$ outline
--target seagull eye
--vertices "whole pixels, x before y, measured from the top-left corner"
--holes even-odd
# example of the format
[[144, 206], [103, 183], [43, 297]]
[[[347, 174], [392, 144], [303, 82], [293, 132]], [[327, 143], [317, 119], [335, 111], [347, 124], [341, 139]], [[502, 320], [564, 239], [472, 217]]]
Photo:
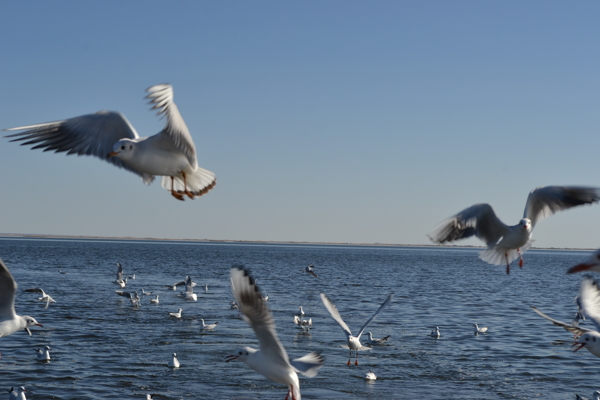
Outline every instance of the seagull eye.
[[121, 146], [121, 150], [125, 150], [125, 146]]
[[131, 150], [132, 149], [132, 145], [130, 145], [129, 149]]

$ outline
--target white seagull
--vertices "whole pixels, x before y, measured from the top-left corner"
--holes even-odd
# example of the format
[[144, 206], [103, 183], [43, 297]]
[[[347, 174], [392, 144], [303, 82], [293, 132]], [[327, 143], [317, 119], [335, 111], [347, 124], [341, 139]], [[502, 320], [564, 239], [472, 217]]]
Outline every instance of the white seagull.
[[176, 312], [169, 312], [169, 315], [176, 318], [182, 318], [182, 310], [183, 309], [179, 308], [178, 312], [174, 313]]
[[179, 200], [184, 200], [184, 194], [192, 199], [204, 195], [216, 185], [215, 174], [198, 166], [195, 145], [190, 133], [173, 100], [173, 87], [169, 84], [158, 84], [147, 89], [149, 102], [159, 115], [166, 117], [167, 123], [162, 131], [152, 137], [140, 137], [136, 131], [123, 114], [112, 111], [104, 111], [59, 121], [30, 125], [7, 129], [7, 131], [26, 131], [6, 136], [14, 141], [26, 141], [21, 145], [34, 145], [33, 149], [41, 148], [45, 151], [65, 152], [69, 155], [73, 154], [94, 156], [139, 175], [145, 184], [150, 184], [156, 176], [163, 176], [161, 185]]
[[157, 304], [159, 304], [159, 294], [158, 296], [157, 294], [155, 299], [150, 299], [150, 303]]
[[350, 351], [349, 359], [346, 365], [350, 365], [350, 361], [353, 349], [356, 355], [355, 365], [358, 365], [358, 351], [363, 347], [360, 341], [360, 338], [367, 326], [390, 302], [394, 294], [390, 294], [375, 313], [368, 319], [362, 327], [357, 335], [353, 336], [351, 331], [347, 325], [343, 320], [339, 312], [336, 307], [324, 293], [320, 293], [321, 299], [325, 307], [332, 317], [339, 325], [343, 330], [346, 335], [348, 347]]
[[430, 334], [431, 337], [439, 338], [441, 335], [441, 334], [440, 330], [438, 326], [434, 327], [436, 328], [433, 328]]
[[272, 313], [269, 309], [253, 279], [245, 269], [235, 267], [230, 270], [230, 276], [233, 294], [238, 304], [244, 318], [254, 330], [260, 345], [260, 351], [250, 347], [242, 348], [226, 358], [227, 362], [237, 359], [246, 363], [248, 366], [272, 381], [284, 384], [289, 388], [287, 399], [291, 392], [291, 400], [301, 400], [300, 386], [297, 373], [299, 372], [309, 377], [313, 377], [318, 373], [318, 369], [322, 367], [324, 359], [320, 354], [314, 352], [294, 360], [289, 360], [287, 353], [278, 338]]
[[14, 306], [15, 302], [15, 298], [18, 286], [16, 282], [1, 258], [0, 261], [0, 337], [4, 337], [22, 329], [26, 330], [31, 337], [33, 333], [28, 329], [33, 326], [43, 326], [30, 316], [21, 316], [16, 314]]
[[483, 333], [487, 332], [488, 328], [489, 327], [478, 327], [478, 324], [473, 324], [475, 334], [479, 333]]
[[185, 286], [185, 290], [182, 295], [182, 298], [183, 296], [185, 300], [197, 301], [197, 294], [193, 293], [193, 289], [194, 285], [192, 284], [192, 280], [190, 276], [186, 276]]
[[301, 319], [298, 315], [294, 315], [294, 323], [300, 328], [304, 331], [307, 332], [312, 328], [312, 317], [307, 320], [305, 320]]
[[176, 353], [173, 353], [173, 356], [171, 360], [169, 361], [168, 366], [171, 368], [178, 368], [180, 367], [180, 363], [177, 357]]
[[383, 344], [388, 341], [391, 335], [388, 335], [382, 338], [373, 338], [371, 332], [367, 332], [368, 336], [367, 344], [377, 344], [375, 345]]
[[548, 316], [532, 305], [531, 307], [536, 313], [552, 322], [553, 324], [561, 327], [577, 336], [574, 346], [578, 345], [574, 351], [577, 351], [584, 347], [597, 357], [600, 357], [600, 322], [600, 288], [597, 282], [590, 278], [585, 278], [581, 284], [579, 296], [586, 318], [592, 321], [596, 330], [586, 328], [573, 325], [556, 320]]
[[202, 319], [201, 318], [202, 328], [204, 330], [215, 330], [213, 329], [217, 327], [218, 321], [213, 324], [205, 324], [204, 320]]
[[132, 305], [132, 306], [136, 307], [140, 307], [141, 305], [140, 300], [141, 300], [139, 296], [137, 291], [133, 292], [129, 292], [118, 290], [120, 291], [115, 291], [115, 293], [121, 296], [127, 297], [129, 298]]
[[123, 288], [125, 287], [126, 279], [124, 281], [123, 276], [123, 269], [121, 264], [119, 263], [117, 263], [117, 267], [116, 278], [114, 282], [114, 283], [119, 284], [120, 287]]
[[52, 349], [48, 346], [43, 347], [45, 348], [37, 349], [33, 349], [36, 351], [37, 355], [37, 360], [42, 361], [50, 361], [51, 359], [49, 351]]
[[25, 394], [26, 390], [23, 386], [19, 386], [16, 391], [12, 388], [9, 392], [9, 400], [26, 400], [26, 396]]
[[366, 373], [365, 379], [368, 380], [373, 381], [377, 379], [377, 377], [373, 371], [370, 371]]
[[45, 309], [47, 309], [50, 303], [56, 303], [56, 301], [50, 296], [46, 293], [45, 293], [43, 289], [39, 288], [35, 287], [37, 288], [31, 288], [23, 290], [26, 292], [38, 293], [42, 295], [37, 300], [37, 301], [46, 302]]
[[151, 295], [154, 293], [152, 292], [147, 292], [142, 288], [141, 290], [143, 295]]
[[489, 204], [476, 204], [462, 211], [438, 225], [428, 236], [433, 242], [444, 243], [470, 237], [474, 235], [484, 241], [488, 248], [480, 253], [479, 257], [484, 261], [496, 265], [506, 264], [506, 273], [510, 273], [510, 263], [519, 257], [519, 267], [523, 266], [522, 254], [529, 249], [533, 242], [531, 238], [533, 229], [539, 221], [560, 211], [581, 205], [600, 202], [600, 189], [592, 187], [548, 186], [535, 189], [529, 193], [525, 208], [523, 218], [517, 225], [511, 226], [506, 225], [498, 218]]

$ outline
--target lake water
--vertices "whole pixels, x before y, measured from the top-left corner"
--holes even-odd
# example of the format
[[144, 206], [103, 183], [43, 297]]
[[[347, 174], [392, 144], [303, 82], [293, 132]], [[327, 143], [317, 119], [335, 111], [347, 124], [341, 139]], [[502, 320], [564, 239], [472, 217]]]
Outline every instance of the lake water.
[[[228, 399], [243, 395], [261, 399], [284, 399], [287, 388], [269, 381], [240, 362], [224, 363], [225, 357], [241, 346], [258, 346], [253, 331], [230, 307], [229, 268], [241, 263], [251, 270], [264, 294], [268, 294], [280, 339], [292, 359], [313, 351], [322, 351], [327, 361], [315, 378], [300, 378], [303, 399], [573, 399], [576, 392], [587, 397], [600, 388], [600, 360], [586, 351], [571, 352], [572, 335], [536, 315], [528, 306], [534, 305], [557, 319], [569, 322], [577, 311], [572, 299], [578, 292], [581, 276], [565, 275], [567, 268], [587, 258], [588, 252], [528, 250], [523, 270], [514, 265], [508, 277], [503, 266], [490, 266], [479, 260], [475, 249], [453, 249], [308, 245], [289, 245], [71, 240], [0, 239], [0, 253], [20, 286], [16, 302], [17, 313], [33, 315], [45, 328], [33, 327], [33, 338], [22, 331], [0, 340], [0, 390], [22, 385], [28, 389], [28, 399], [144, 399], [146, 393], [156, 393], [155, 399]], [[359, 366], [346, 366], [348, 353], [343, 332], [326, 311], [318, 296], [323, 291], [335, 303], [352, 331], [356, 333], [390, 292], [396, 293], [393, 301], [367, 328], [376, 338], [391, 334], [389, 344], [360, 353]], [[140, 310], [133, 309], [128, 300], [115, 294], [116, 262], [122, 263], [126, 275], [137, 274], [126, 289], [152, 291], [160, 296], [160, 305], [151, 304], [147, 295]], [[185, 301], [163, 285], [181, 281], [188, 274], [197, 282], [198, 302]], [[315, 326], [310, 333], [302, 333], [292, 322], [301, 304]], [[43, 287], [57, 302], [45, 310], [35, 294], [20, 291], [33, 286]], [[37, 362], [34, 347], [52, 346], [52, 362]], [[178, 370], [168, 369], [167, 363], [175, 351], [182, 365]], [[201, 317], [208, 323], [220, 322], [213, 332], [201, 332]], [[490, 327], [487, 334], [473, 335], [472, 323]], [[307, 264], [315, 264], [319, 279], [302, 272]], [[429, 332], [436, 324], [441, 330], [441, 339], [429, 338]], [[371, 369], [379, 379], [369, 384], [362, 378]], [[181, 321], [167, 316], [181, 307], [184, 313]]]

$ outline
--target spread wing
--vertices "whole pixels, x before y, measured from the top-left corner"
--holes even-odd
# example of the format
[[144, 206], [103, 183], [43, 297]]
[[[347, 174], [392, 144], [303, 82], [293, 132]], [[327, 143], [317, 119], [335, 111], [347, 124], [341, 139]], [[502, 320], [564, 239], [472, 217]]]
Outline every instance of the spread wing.
[[600, 188], [589, 187], [549, 186], [537, 188], [530, 192], [527, 201], [524, 212], [524, 218], [530, 218], [532, 225], [532, 229], [541, 220], [554, 214], [557, 212], [581, 205], [597, 203], [600, 199]]
[[600, 288], [598, 283], [591, 278], [587, 278], [582, 281], [581, 285], [579, 298], [584, 312], [584, 315], [594, 323], [597, 331], [600, 331]]
[[495, 245], [509, 230], [508, 226], [501, 222], [489, 204], [481, 203], [483, 204], [476, 204], [460, 212], [454, 216], [442, 222], [428, 235], [431, 240], [438, 243], [452, 242], [461, 239], [470, 237], [474, 235], [481, 239], [489, 246]]
[[390, 294], [375, 313], [367, 320], [359, 332], [357, 336], [358, 337], [360, 337], [366, 328], [369, 323], [391, 302], [393, 295], [394, 294]]
[[173, 100], [174, 95], [172, 86], [169, 84], [160, 84], [151, 87], [146, 90], [150, 93], [147, 96], [153, 106], [152, 109], [157, 109], [158, 114], [167, 118], [167, 124], [161, 133], [169, 137], [177, 149], [185, 155], [194, 170], [198, 167], [196, 156], [196, 150], [193, 140], [189, 131]]
[[239, 306], [239, 310], [243, 313], [244, 318], [252, 327], [259, 341], [262, 354], [273, 362], [279, 365], [283, 368], [288, 368], [290, 364], [288, 356], [286, 351], [279, 340], [275, 329], [275, 325], [272, 314], [268, 307], [267, 302], [263, 300], [260, 291], [256, 285], [254, 280], [246, 269], [239, 267], [233, 267], [230, 271], [230, 278], [234, 297]]
[[351, 331], [347, 325], [343, 320], [339, 312], [336, 307], [331, 301], [324, 293], [320, 293], [321, 299], [325, 307], [332, 317], [339, 325], [343, 329], [345, 333], [347, 338], [352, 335]]
[[14, 308], [15, 296], [18, 285], [2, 259], [0, 259], [0, 319], [5, 318], [14, 318], [16, 314]]
[[32, 149], [40, 148], [44, 151], [65, 152], [69, 155], [73, 154], [95, 156], [118, 167], [123, 168], [141, 176], [143, 175], [131, 168], [117, 157], [107, 157], [113, 149], [113, 144], [123, 138], [133, 139], [138, 138], [138, 134], [123, 114], [110, 111], [102, 111], [95, 113], [58, 121], [5, 129], [11, 131], [25, 130], [26, 131], [5, 136], [12, 139], [11, 142], [24, 141], [21, 145], [33, 145]]
[[574, 333], [575, 335], [580, 336], [587, 332], [589, 332], [592, 330], [584, 328], [565, 323], [561, 321], [556, 320], [548, 316], [532, 305], [531, 307], [537, 314], [546, 319], [552, 322], [554, 325], [559, 326], [570, 332]]

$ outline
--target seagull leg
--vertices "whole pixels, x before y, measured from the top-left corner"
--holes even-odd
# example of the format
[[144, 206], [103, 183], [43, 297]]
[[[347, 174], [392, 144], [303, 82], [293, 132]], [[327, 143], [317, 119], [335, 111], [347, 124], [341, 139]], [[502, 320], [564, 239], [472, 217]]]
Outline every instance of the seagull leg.
[[[288, 391], [286, 395], [286, 398], [283, 400], [288, 400], [290, 393], [292, 390], [293, 389], [288, 389]], [[293, 398], [293, 393], [292, 395], [292, 400]]]
[[355, 364], [353, 365], [358, 366], [358, 350], [354, 351], [356, 352], [356, 355]]
[[184, 184], [184, 189], [185, 193], [190, 199], [194, 199], [194, 194], [189, 191], [188, 192], [187, 185], [186, 176], [185, 172], [182, 171], [181, 173], [182, 173]]
[[520, 251], [520, 248], [517, 248], [517, 251], [519, 255], [520, 260], [519, 261], [519, 267], [522, 268], [523, 266], [523, 260], [522, 255]]
[[175, 177], [171, 176], [171, 192], [172, 196], [179, 200], [184, 201], [184, 200], [183, 196], [175, 191], [174, 190], [174, 178]]
[[347, 363], [347, 366], [350, 366], [351, 364], [350, 359], [351, 361], [351, 348], [350, 350], [349, 359]]
[[506, 264], [507, 262], [506, 267], [507, 267], [506, 270], [507, 275], [510, 274], [510, 265], [508, 261], [508, 252], [505, 252]]

